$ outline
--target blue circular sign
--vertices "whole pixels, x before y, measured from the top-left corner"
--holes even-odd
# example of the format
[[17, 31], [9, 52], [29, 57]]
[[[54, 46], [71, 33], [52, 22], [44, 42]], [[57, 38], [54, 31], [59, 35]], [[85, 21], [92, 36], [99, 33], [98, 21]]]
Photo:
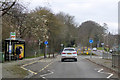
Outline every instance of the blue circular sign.
[[89, 39], [89, 43], [93, 43], [93, 42], [92, 38], [90, 41]]
[[48, 44], [48, 41], [45, 41], [44, 44]]

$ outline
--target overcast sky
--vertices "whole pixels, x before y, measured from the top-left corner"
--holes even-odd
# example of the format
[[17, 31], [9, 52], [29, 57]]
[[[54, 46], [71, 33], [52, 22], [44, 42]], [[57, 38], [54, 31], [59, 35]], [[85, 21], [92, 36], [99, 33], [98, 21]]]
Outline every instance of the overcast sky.
[[96, 22], [102, 25], [104, 24], [102, 23], [107, 23], [107, 25], [109, 29], [109, 31], [113, 33], [117, 33], [118, 29], [118, 1], [120, 0], [19, 0], [23, 2], [22, 3], [26, 5], [27, 3], [27, 8], [28, 6], [29, 10], [32, 10], [39, 6], [43, 6], [42, 7], [46, 6], [51, 8], [54, 13], [57, 13], [61, 11], [69, 14], [73, 16], [75, 16], [75, 21], [79, 24], [88, 20], [91, 20]]

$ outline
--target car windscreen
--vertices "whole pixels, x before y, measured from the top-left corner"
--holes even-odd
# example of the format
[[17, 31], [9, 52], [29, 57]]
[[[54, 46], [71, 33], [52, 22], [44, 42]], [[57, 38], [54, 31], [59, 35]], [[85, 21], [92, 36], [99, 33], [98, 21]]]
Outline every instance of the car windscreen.
[[64, 51], [76, 51], [73, 49], [64, 49]]

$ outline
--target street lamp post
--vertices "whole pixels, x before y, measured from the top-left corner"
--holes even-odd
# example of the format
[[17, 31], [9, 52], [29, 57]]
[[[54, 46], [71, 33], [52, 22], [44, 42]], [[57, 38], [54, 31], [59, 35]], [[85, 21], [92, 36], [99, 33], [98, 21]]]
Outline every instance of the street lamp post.
[[61, 44], [61, 53], [64, 45], [64, 44]]
[[108, 29], [107, 31], [107, 60], [109, 57], [109, 48], [108, 41], [109, 39], [108, 40], [109, 36], [108, 38], [109, 34]]
[[40, 53], [40, 48], [41, 42], [39, 38], [39, 40], [39, 51]]
[[102, 47], [102, 57], [103, 59], [104, 49], [104, 43], [101, 43]]
[[[45, 37], [45, 51], [44, 58], [48, 57], [46, 56], [47, 54], [48, 40], [48, 38], [49, 38], [47, 34], [48, 29], [44, 24], [45, 28], [44, 31], [45, 29], [44, 37], [45, 35], [44, 39]], [[45, 24], [46, 22], [48, 20], [45, 20]]]

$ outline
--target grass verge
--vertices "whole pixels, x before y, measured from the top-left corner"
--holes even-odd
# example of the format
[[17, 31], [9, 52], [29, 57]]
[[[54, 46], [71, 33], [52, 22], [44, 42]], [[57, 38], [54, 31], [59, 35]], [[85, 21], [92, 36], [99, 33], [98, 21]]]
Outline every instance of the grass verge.
[[103, 50], [103, 47], [98, 47], [97, 50]]
[[28, 75], [28, 71], [26, 71], [19, 67], [21, 66], [17, 65], [13, 65], [15, 66], [11, 67], [11, 72], [12, 70], [13, 75], [16, 75], [17, 73], [18, 77], [22, 78], [26, 78], [24, 77]]
[[[25, 59], [36, 58], [37, 57], [44, 56], [44, 54], [42, 53], [40, 54], [35, 55], [37, 56], [30, 56], [23, 58]], [[48, 54], [47, 53], [47, 55], [48, 55]]]

